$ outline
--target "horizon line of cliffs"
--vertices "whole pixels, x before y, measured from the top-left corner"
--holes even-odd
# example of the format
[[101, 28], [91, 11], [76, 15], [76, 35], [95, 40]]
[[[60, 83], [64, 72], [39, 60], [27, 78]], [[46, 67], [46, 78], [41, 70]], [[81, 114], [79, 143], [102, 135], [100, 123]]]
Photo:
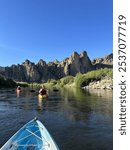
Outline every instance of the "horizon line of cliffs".
[[60, 79], [63, 77], [70, 75], [74, 76], [78, 73], [87, 73], [88, 71], [95, 70], [103, 68], [113, 68], [113, 54], [110, 54], [102, 58], [95, 58], [95, 59], [91, 61], [88, 56], [86, 51], [84, 51], [79, 54], [77, 52], [73, 52], [71, 56], [66, 58], [60, 62], [56, 60], [52, 62], [47, 63], [41, 59], [40, 59], [38, 63], [36, 64], [28, 60], [26, 60], [21, 64], [13, 65], [9, 67], [0, 67], [0, 75], [1, 75], [7, 78], [10, 78], [16, 81], [23, 82], [45, 82], [49, 79]]

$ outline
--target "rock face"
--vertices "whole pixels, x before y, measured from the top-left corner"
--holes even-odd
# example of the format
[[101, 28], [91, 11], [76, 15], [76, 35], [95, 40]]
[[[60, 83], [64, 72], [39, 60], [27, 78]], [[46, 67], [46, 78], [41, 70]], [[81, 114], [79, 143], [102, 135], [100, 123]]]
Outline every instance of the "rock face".
[[47, 64], [46, 63], [46, 62], [41, 59], [36, 65], [28, 60], [26, 60], [20, 65], [13, 65], [10, 67], [0, 67], [0, 74], [1, 74], [7, 78], [10, 78], [16, 81], [33, 82], [44, 82], [48, 80], [49, 79], [59, 79], [65, 76], [70, 75], [74, 76], [78, 73], [85, 73], [91, 70], [107, 67], [108, 68], [112, 68], [112, 63], [113, 59], [112, 57], [113, 55], [111, 54], [103, 58], [94, 59], [91, 63], [91, 61], [88, 56], [86, 51], [84, 51], [79, 54], [77, 52], [73, 52], [73, 54], [69, 57], [60, 62], [56, 60]]
[[73, 75], [73, 76], [77, 74], [79, 72], [84, 73], [88, 71], [92, 70], [92, 65], [90, 60], [88, 56], [87, 57], [87, 52], [83, 51], [80, 55], [76, 52], [72, 52], [74, 53], [68, 58], [67, 58], [60, 63], [63, 68], [64, 75]]
[[5, 68], [0, 66], [0, 72], [4, 71], [5, 69]]
[[113, 66], [113, 54], [110, 54], [102, 58], [95, 58], [92, 62], [93, 65], [95, 69], [106, 68], [112, 68]]
[[91, 82], [88, 86], [83, 87], [83, 89], [107, 89], [112, 90], [113, 88], [113, 80], [110, 78], [108, 78], [104, 79], [106, 78], [102, 79], [99, 81], [95, 81]]
[[97, 63], [103, 64], [107, 64], [112, 65], [113, 63], [113, 54], [110, 54], [102, 58], [95, 58], [92, 62], [92, 64], [99, 64]]

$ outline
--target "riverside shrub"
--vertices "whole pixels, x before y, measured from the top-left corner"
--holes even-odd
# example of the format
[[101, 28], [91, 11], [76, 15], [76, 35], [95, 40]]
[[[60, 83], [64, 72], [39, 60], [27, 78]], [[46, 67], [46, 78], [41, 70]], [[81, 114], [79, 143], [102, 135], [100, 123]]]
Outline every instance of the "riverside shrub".
[[90, 82], [94, 81], [98, 81], [105, 77], [112, 78], [113, 74], [113, 70], [111, 69], [104, 68], [106, 69], [102, 69], [91, 71], [85, 74], [78, 73], [75, 78], [74, 80], [76, 87], [81, 87], [89, 85]]

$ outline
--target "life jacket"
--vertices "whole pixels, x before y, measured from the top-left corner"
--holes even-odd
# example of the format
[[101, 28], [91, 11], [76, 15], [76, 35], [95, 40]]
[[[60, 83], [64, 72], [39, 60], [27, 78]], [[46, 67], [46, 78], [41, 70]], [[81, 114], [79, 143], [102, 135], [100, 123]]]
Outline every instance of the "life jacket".
[[21, 87], [18, 87], [17, 90], [21, 90]]
[[46, 95], [47, 93], [45, 89], [42, 89], [40, 92], [41, 95]]

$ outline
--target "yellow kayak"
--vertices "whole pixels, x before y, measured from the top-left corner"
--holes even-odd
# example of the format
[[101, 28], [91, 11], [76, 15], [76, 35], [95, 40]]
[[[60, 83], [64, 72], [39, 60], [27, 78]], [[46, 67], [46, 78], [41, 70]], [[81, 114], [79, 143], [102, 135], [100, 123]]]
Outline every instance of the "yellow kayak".
[[17, 89], [16, 92], [19, 93], [23, 91], [21, 89]]
[[48, 97], [48, 95], [43, 95], [39, 94], [38, 97], [39, 99], [43, 99]]

